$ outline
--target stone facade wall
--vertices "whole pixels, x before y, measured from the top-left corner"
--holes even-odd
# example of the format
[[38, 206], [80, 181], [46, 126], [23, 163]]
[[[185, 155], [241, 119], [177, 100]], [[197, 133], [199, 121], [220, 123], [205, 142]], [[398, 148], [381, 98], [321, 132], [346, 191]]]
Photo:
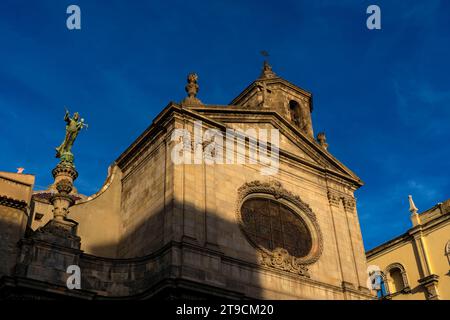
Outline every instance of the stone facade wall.
[[10, 275], [13, 273], [17, 257], [18, 249], [17, 243], [24, 235], [28, 221], [31, 195], [34, 182], [34, 176], [30, 175], [12, 173], [4, 172], [0, 172], [0, 262], [0, 277], [3, 275]]
[[3, 275], [9, 275], [13, 273], [16, 262], [18, 249], [17, 243], [24, 234], [28, 217], [23, 210], [0, 205], [0, 261], [1, 259], [0, 268], [0, 277]]
[[79, 222], [78, 234], [81, 238], [81, 250], [94, 255], [102, 257], [118, 258], [118, 246], [120, 242], [122, 228], [121, 221], [121, 206], [122, 184], [121, 180], [122, 174], [120, 170], [117, 166], [112, 166], [110, 174], [104, 187], [97, 193], [92, 196], [77, 202], [78, 203], [70, 208], [69, 218]]
[[126, 258], [142, 256], [149, 254], [162, 247], [167, 240], [164, 236], [167, 236], [165, 219], [170, 219], [171, 192], [171, 163], [168, 154], [168, 149], [166, 141], [167, 137], [163, 134], [142, 149], [129, 167], [125, 167], [122, 179], [122, 189], [121, 216], [122, 232], [118, 252], [119, 257]]
[[[278, 175], [262, 178], [259, 165], [208, 165], [204, 164], [190, 165], [175, 165], [174, 170], [174, 184], [176, 209], [174, 215], [182, 218], [183, 239], [197, 246], [220, 252], [216, 257], [194, 251], [185, 254], [183, 261], [182, 276], [199, 281], [219, 284], [254, 297], [277, 298], [309, 298], [333, 296], [337, 294], [343, 296], [342, 286], [344, 281], [347, 289], [359, 292], [360, 288], [365, 288], [365, 276], [366, 268], [361, 235], [357, 221], [354, 216], [356, 212], [354, 206], [346, 212], [342, 199], [354, 200], [352, 191], [342, 192], [350, 188], [342, 182], [334, 191], [340, 195], [340, 205], [333, 211], [328, 196], [327, 179], [319, 172], [283, 158]], [[292, 283], [299, 282], [294, 290], [292, 285], [280, 286], [281, 281], [274, 281], [270, 270], [261, 271], [258, 261], [258, 252], [248, 241], [239, 226], [236, 214], [239, 187], [248, 182], [256, 180], [281, 182], [284, 188], [301, 197], [311, 208], [316, 215], [323, 237], [323, 253], [317, 262], [310, 266], [311, 279], [306, 279], [293, 275], [282, 275]], [[178, 125], [193, 131], [193, 118]]]

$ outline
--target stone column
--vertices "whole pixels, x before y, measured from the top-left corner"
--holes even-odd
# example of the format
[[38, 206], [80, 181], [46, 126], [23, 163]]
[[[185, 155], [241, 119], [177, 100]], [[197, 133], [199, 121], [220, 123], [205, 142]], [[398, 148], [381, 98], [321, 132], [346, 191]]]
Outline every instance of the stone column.
[[47, 282], [62, 288], [66, 291], [67, 269], [70, 265], [79, 265], [79, 261], [81, 253], [81, 239], [77, 235], [77, 230], [78, 222], [66, 218], [69, 212], [69, 208], [75, 203], [76, 197], [71, 193], [73, 188], [73, 181], [77, 178], [77, 173], [72, 162], [61, 161], [52, 172], [55, 179], [54, 186], [57, 192], [55, 192], [50, 196], [49, 200], [53, 206], [53, 218], [49, 222], [20, 241], [20, 252], [15, 270], [16, 275], [24, 278]]
[[78, 174], [72, 162], [62, 160], [53, 170], [54, 184], [57, 192], [52, 195], [49, 200], [53, 206], [53, 219], [49, 221], [46, 225], [39, 229], [37, 231], [34, 236], [43, 240], [75, 249], [80, 249], [80, 239], [77, 235], [77, 222], [67, 218], [69, 212], [69, 208], [75, 203], [76, 197], [71, 194], [73, 187], [73, 181], [77, 178]]
[[53, 169], [52, 173], [55, 180], [54, 184], [58, 192], [50, 198], [50, 201], [54, 207], [53, 212], [54, 216], [53, 219], [60, 221], [64, 220], [66, 218], [69, 211], [69, 207], [74, 204], [74, 198], [70, 194], [73, 189], [73, 181], [77, 178], [78, 174], [73, 164], [66, 162], [61, 162]]

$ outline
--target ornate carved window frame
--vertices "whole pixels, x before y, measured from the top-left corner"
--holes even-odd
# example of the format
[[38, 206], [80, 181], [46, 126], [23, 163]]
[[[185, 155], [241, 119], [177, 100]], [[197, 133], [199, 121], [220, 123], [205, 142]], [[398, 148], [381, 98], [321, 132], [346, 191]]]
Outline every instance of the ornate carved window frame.
[[[319, 258], [323, 250], [323, 238], [315, 215], [307, 203], [302, 201], [299, 196], [292, 193], [283, 188], [281, 183], [275, 181], [267, 182], [255, 181], [246, 183], [238, 189], [238, 196], [236, 210], [237, 219], [241, 230], [251, 245], [257, 249], [260, 254], [260, 263], [267, 266], [273, 267], [302, 275], [309, 276], [307, 266], [316, 262]], [[255, 243], [248, 235], [245, 229], [241, 214], [241, 209], [244, 202], [253, 198], [264, 198], [274, 200], [286, 206], [302, 219], [311, 235], [312, 244], [310, 252], [304, 257], [295, 257], [291, 255], [284, 249], [280, 248], [273, 251], [267, 249]]]
[[[384, 272], [385, 276], [385, 278], [388, 274], [390, 278], [390, 271], [393, 269], [399, 269], [401, 273], [402, 277], [403, 284], [403, 288], [399, 291], [400, 292], [407, 293], [411, 291], [408, 280], [407, 274], [405, 269], [403, 265], [399, 263], [392, 263], [386, 267]], [[398, 293], [398, 292], [393, 292], [390, 294], [393, 294]], [[389, 284], [387, 281], [387, 285]]]

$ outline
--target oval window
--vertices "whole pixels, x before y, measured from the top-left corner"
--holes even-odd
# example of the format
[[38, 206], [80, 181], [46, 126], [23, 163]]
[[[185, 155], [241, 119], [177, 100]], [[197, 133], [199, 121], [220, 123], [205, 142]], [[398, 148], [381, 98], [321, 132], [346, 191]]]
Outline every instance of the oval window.
[[250, 198], [243, 203], [241, 209], [241, 214], [244, 230], [251, 242], [255, 245], [260, 246], [268, 250], [272, 251], [278, 248], [285, 248], [292, 256], [300, 258], [308, 255], [312, 248], [312, 237], [305, 222], [291, 209], [282, 203], [271, 199], [261, 198]]

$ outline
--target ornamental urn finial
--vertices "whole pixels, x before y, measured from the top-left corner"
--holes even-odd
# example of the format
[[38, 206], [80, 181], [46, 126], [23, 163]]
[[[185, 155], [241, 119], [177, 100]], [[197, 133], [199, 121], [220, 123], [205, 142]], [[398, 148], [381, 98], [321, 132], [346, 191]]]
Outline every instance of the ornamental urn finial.
[[415, 205], [415, 204], [411, 195], [408, 196], [409, 202], [409, 210], [411, 213], [410, 217], [414, 227], [421, 224], [421, 221], [420, 217], [418, 213], [418, 209]]
[[317, 140], [322, 147], [326, 150], [327, 150], [328, 146], [328, 144], [326, 140], [326, 137], [325, 132], [319, 132], [317, 136]]
[[196, 105], [201, 104], [201, 101], [196, 97], [198, 93], [199, 89], [198, 80], [198, 75], [195, 73], [189, 73], [187, 79], [187, 84], [185, 87], [185, 89], [188, 95], [182, 102], [182, 104], [189, 105]]

